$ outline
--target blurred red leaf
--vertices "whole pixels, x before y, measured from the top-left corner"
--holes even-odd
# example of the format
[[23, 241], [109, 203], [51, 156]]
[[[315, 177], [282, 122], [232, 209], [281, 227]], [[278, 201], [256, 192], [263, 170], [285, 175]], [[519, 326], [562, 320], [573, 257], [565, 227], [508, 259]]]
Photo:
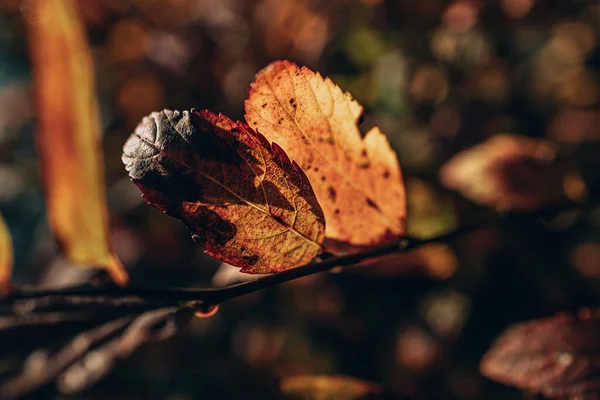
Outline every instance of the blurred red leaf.
[[[528, 211], [566, 200], [567, 196], [579, 202], [585, 195], [585, 187], [581, 188], [583, 182], [574, 175], [568, 174], [570, 167], [567, 163], [556, 161], [556, 150], [551, 142], [514, 134], [498, 134], [484, 142], [455, 155], [440, 169], [440, 181], [447, 187], [457, 191], [466, 197], [476, 202], [502, 210]], [[574, 178], [578, 182], [574, 184], [580, 189], [573, 193], [565, 193], [567, 183], [572, 184], [564, 180]]]
[[596, 399], [600, 397], [600, 309], [581, 309], [577, 315], [560, 314], [556, 316], [514, 325], [501, 334], [482, 360], [480, 367], [481, 373], [491, 379], [510, 385], [540, 393], [548, 397], [565, 397], [581, 399]]
[[246, 117], [249, 124], [282, 147], [289, 155], [299, 163], [310, 179], [327, 221], [326, 237], [355, 245], [372, 245], [404, 235], [406, 231], [406, 203], [404, 186], [398, 161], [384, 134], [375, 126], [362, 138], [357, 124], [363, 112], [362, 108], [349, 93], [345, 93], [331, 81], [305, 67], [300, 68], [289, 61], [276, 61], [258, 73], [251, 87], [248, 99], [245, 103]]
[[162, 211], [179, 219], [192, 231], [194, 239], [213, 257], [241, 268], [246, 273], [274, 273], [307, 263], [321, 251], [325, 228], [323, 214], [306, 176], [295, 162], [291, 161], [278, 145], [269, 143], [264, 137], [243, 123], [233, 121], [227, 117], [206, 111], [193, 110], [184, 112], [163, 110], [143, 119], [125, 145], [123, 159], [127, 169], [148, 203]]

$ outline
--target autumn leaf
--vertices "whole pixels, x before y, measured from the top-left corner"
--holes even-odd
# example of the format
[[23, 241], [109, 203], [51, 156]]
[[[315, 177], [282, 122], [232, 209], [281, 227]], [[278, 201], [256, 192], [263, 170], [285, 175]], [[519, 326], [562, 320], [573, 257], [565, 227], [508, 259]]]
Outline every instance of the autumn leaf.
[[583, 309], [576, 315], [560, 314], [556, 316], [515, 325], [507, 329], [496, 341], [482, 360], [480, 367], [481, 373], [491, 379], [510, 385], [540, 393], [548, 397], [565, 397], [581, 399], [597, 399], [600, 395], [600, 309]]
[[124, 284], [127, 280], [127, 274], [116, 257], [111, 254], [108, 242], [108, 226], [102, 151], [100, 143], [100, 127], [95, 95], [93, 67], [84, 29], [76, 14], [73, 0], [31, 0], [26, 10], [36, 99], [37, 124], [37, 141], [50, 224], [67, 258], [73, 263], [107, 268], [117, 283]]
[[585, 196], [585, 185], [580, 177], [568, 170], [570, 165], [556, 161], [556, 147], [550, 142], [515, 134], [498, 134], [487, 140], [454, 156], [441, 169], [439, 174], [441, 183], [445, 186], [460, 193], [475, 202], [506, 211], [523, 211], [534, 210], [543, 206], [562, 202], [569, 198], [580, 202]]
[[320, 252], [325, 230], [324, 217], [307, 177], [296, 163], [291, 161], [278, 145], [269, 143], [264, 137], [243, 123], [235, 122], [227, 117], [206, 111], [180, 111], [163, 110], [143, 119], [125, 145], [123, 159], [130, 176], [142, 192], [147, 202], [166, 213], [178, 218], [192, 231], [194, 239], [213, 257], [241, 268], [246, 273], [273, 273], [307, 263]]
[[13, 251], [11, 237], [5, 222], [0, 214], [0, 293], [7, 294], [10, 292], [13, 257]]
[[330, 80], [324, 78], [305, 67], [300, 68], [289, 61], [276, 61], [258, 73], [250, 88], [249, 97], [245, 103], [246, 117], [249, 124], [263, 134], [267, 139], [280, 145], [292, 159], [296, 160], [310, 179], [327, 221], [326, 238], [359, 246], [375, 244], [405, 235], [406, 206], [404, 186], [398, 161], [385, 136], [376, 126], [362, 137], [357, 124], [362, 114], [362, 108], [349, 94], [344, 92]]
[[362, 399], [369, 395], [376, 395], [382, 393], [382, 389], [378, 385], [354, 378], [345, 376], [308, 375], [306, 376], [292, 376], [283, 378], [280, 383], [280, 391], [288, 398], [302, 400], [327, 400], [331, 399], [340, 400], [355, 400]]

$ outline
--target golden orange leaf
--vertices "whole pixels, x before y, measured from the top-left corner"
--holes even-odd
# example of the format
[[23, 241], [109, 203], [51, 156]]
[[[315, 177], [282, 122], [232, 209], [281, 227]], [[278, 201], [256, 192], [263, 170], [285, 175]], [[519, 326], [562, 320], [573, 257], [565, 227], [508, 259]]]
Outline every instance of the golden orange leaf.
[[298, 162], [309, 178], [324, 212], [327, 223], [326, 237], [354, 245], [370, 245], [405, 235], [406, 206], [404, 186], [398, 161], [384, 134], [375, 126], [363, 138], [357, 125], [363, 110], [349, 93], [345, 93], [331, 81], [305, 67], [300, 68], [290, 61], [278, 61], [271, 64], [257, 74], [245, 103], [246, 119], [251, 126], [264, 134], [267, 139], [279, 144], [291, 157]]
[[381, 392], [381, 388], [375, 384], [347, 376], [305, 375], [307, 376], [292, 376], [283, 378], [280, 383], [280, 391], [287, 397], [305, 400], [326, 400], [330, 399], [341, 400], [357, 400], [369, 395], [376, 395]]
[[108, 226], [99, 120], [96, 102], [93, 67], [84, 29], [76, 13], [73, 0], [30, 0], [25, 15], [28, 27], [36, 99], [37, 125], [37, 141], [50, 224], [67, 258], [73, 263], [106, 268], [117, 282], [122, 284], [127, 281], [127, 275], [121, 264], [110, 252], [108, 241]]
[[13, 251], [11, 237], [4, 220], [0, 214], [0, 293], [8, 294], [10, 290], [13, 259]]
[[142, 192], [147, 202], [162, 211], [181, 220], [191, 231], [196, 242], [205, 248], [209, 255], [240, 268], [246, 273], [274, 273], [307, 263], [320, 252], [325, 230], [323, 214], [306, 176], [295, 162], [291, 161], [279, 146], [272, 144], [244, 123], [235, 122], [227, 117], [206, 111], [180, 111], [163, 110], [144, 118], [124, 146], [123, 161], [134, 182]]

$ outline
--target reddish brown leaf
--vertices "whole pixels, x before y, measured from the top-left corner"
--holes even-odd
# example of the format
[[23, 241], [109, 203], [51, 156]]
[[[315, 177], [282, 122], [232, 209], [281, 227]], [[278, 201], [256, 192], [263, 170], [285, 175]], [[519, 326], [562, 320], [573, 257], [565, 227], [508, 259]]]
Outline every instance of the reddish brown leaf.
[[127, 281], [127, 272], [109, 250], [106, 199], [99, 126], [92, 61], [84, 29], [75, 11], [73, 2], [69, 0], [30, 0], [28, 4], [26, 18], [28, 23], [38, 122], [37, 139], [50, 224], [66, 256], [74, 263], [107, 268], [116, 282], [123, 284]]
[[0, 216], [0, 293], [6, 294], [10, 291], [13, 257], [13, 251], [11, 237], [7, 227], [1, 215]]
[[496, 341], [481, 362], [480, 369], [483, 375], [491, 379], [510, 385], [540, 393], [548, 397], [565, 397], [581, 399], [596, 399], [600, 397], [600, 309], [591, 310], [583, 309], [575, 316], [565, 314], [515, 325], [506, 330]]
[[466, 197], [476, 202], [502, 210], [524, 211], [537, 209], [543, 206], [564, 201], [569, 197], [573, 200], [582, 200], [585, 196], [585, 186], [582, 180], [575, 175], [567, 174], [569, 166], [554, 162], [557, 151], [550, 142], [514, 134], [498, 134], [486, 141], [456, 155], [445, 164], [440, 171], [440, 180], [445, 186], [459, 192]]
[[375, 384], [350, 377], [344, 376], [309, 375], [307, 376], [292, 376], [281, 379], [280, 388], [282, 393], [289, 398], [305, 400], [326, 400], [330, 399], [341, 400], [356, 400], [364, 398], [368, 395], [375, 395], [382, 392], [381, 388]]
[[270, 140], [279, 144], [295, 160], [299, 163], [309, 178], [324, 212], [327, 223], [327, 238], [355, 245], [371, 245], [405, 234], [406, 205], [404, 187], [398, 161], [385, 136], [375, 127], [362, 137], [357, 125], [363, 110], [355, 100], [331, 81], [305, 67], [301, 68], [289, 61], [276, 61], [258, 73], [252, 85], [245, 106], [247, 122]]
[[269, 143], [263, 136], [242, 123], [236, 123], [227, 117], [206, 111], [177, 111], [163, 110], [143, 119], [125, 145], [123, 160], [130, 175], [149, 203], [168, 214], [178, 218], [191, 230], [195, 239], [213, 257], [236, 266], [249, 273], [268, 273], [277, 272], [307, 263], [320, 252], [325, 230], [323, 214], [306, 176], [295, 162], [291, 161], [278, 145]]

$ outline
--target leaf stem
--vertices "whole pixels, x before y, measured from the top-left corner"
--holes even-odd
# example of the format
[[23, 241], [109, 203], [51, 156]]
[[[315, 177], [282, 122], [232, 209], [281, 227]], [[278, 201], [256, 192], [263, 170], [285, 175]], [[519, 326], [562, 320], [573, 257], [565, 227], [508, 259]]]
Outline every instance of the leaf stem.
[[218, 288], [160, 288], [133, 284], [126, 287], [111, 286], [107, 287], [95, 287], [87, 285], [55, 289], [15, 289], [11, 295], [0, 302], [0, 315], [7, 315], [7, 305], [9, 314], [14, 314], [17, 307], [23, 307], [30, 311], [38, 311], [49, 312], [57, 309], [70, 311], [87, 309], [91, 306], [115, 306], [134, 309], [150, 309], [174, 305], [193, 305], [199, 308], [207, 307], [300, 278], [329, 270], [339, 266], [344, 267], [387, 255], [409, 251], [431, 243], [448, 242], [462, 235], [484, 226], [510, 218], [539, 217], [560, 211], [572, 209], [589, 209], [597, 204], [578, 205], [571, 203], [550, 209], [546, 209], [532, 214], [495, 215], [490, 218], [432, 238], [424, 239], [405, 237], [390, 243], [365, 249], [354, 253], [328, 257], [305, 265], [251, 281]]

